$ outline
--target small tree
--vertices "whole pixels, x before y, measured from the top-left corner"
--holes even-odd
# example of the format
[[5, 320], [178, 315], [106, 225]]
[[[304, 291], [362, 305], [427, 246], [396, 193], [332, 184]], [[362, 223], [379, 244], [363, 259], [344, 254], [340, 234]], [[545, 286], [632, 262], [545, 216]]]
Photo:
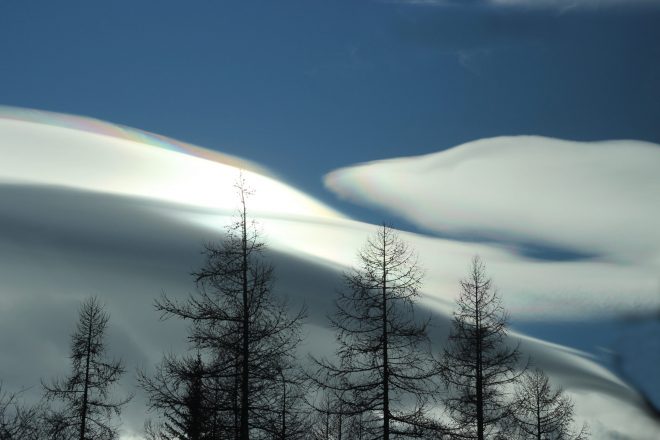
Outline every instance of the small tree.
[[353, 412], [346, 402], [353, 400], [350, 398], [351, 390], [347, 389], [340, 389], [326, 388], [321, 396], [317, 396], [317, 401], [310, 404], [314, 410], [311, 422], [310, 438], [314, 440], [362, 440], [370, 438], [366, 431], [367, 421], [373, 420], [362, 412]]
[[428, 423], [426, 416], [426, 404], [435, 387], [431, 379], [435, 373], [426, 331], [428, 322], [419, 322], [414, 316], [414, 303], [418, 296], [422, 273], [417, 264], [416, 256], [391, 228], [382, 225], [359, 253], [360, 267], [345, 275], [346, 288], [339, 293], [334, 314], [331, 318], [331, 326], [336, 330], [339, 346], [337, 363], [316, 359], [317, 369], [314, 380], [323, 389], [332, 391], [342, 408], [342, 413], [351, 416], [362, 415], [362, 423], [369, 434], [387, 440], [391, 437], [418, 437], [419, 427]]
[[235, 397], [233, 405], [226, 409], [236, 418], [238, 439], [248, 440], [253, 432], [261, 433], [268, 432], [269, 427], [262, 424], [269, 419], [268, 413], [272, 411], [265, 403], [269, 400], [268, 391], [273, 390], [273, 383], [278, 381], [281, 364], [294, 356], [296, 348], [301, 339], [300, 326], [305, 314], [304, 307], [293, 317], [288, 316], [285, 304], [274, 297], [272, 292], [273, 268], [263, 257], [265, 245], [255, 224], [248, 217], [247, 200], [251, 192], [242, 176], [235, 186], [239, 200], [238, 214], [221, 243], [212, 243], [206, 246], [206, 264], [194, 275], [198, 291], [183, 302], [174, 301], [164, 295], [155, 305], [164, 317], [177, 317], [191, 322], [189, 339], [195, 348], [203, 351], [211, 358], [217, 359], [212, 373], [222, 394]]
[[574, 415], [574, 406], [570, 398], [564, 394], [561, 388], [553, 389], [547, 376], [540, 369], [536, 369], [531, 372], [523, 375], [516, 389], [513, 405], [514, 424], [517, 429], [521, 439], [551, 440], [584, 440], [589, 438], [587, 424], [583, 425], [579, 431], [573, 431]]
[[321, 396], [316, 397], [320, 400], [311, 404], [314, 409], [311, 422], [310, 438], [314, 440], [340, 440], [344, 439], [345, 421], [347, 417], [343, 414], [342, 407], [342, 403], [334, 394], [331, 390], [327, 389]]
[[117, 428], [112, 423], [112, 419], [120, 415], [122, 406], [130, 400], [131, 396], [115, 400], [112, 395], [113, 386], [118, 382], [124, 372], [122, 360], [108, 360], [104, 338], [109, 317], [96, 297], [83, 300], [79, 312], [79, 320], [71, 340], [71, 354], [72, 372], [66, 379], [52, 381], [50, 385], [42, 384], [46, 392], [46, 399], [59, 401], [63, 404], [50, 419], [55, 421], [53, 437], [62, 438], [76, 438], [83, 440], [113, 439], [117, 437]]
[[307, 391], [306, 385], [307, 381], [298, 367], [293, 364], [287, 365], [283, 363], [277, 368], [278, 372], [277, 380], [272, 382], [268, 394], [268, 401], [264, 403], [271, 409], [267, 422], [262, 424], [267, 427], [271, 437], [276, 440], [303, 440], [309, 438], [310, 432], [309, 412], [305, 399]]
[[[158, 411], [161, 421], [156, 425], [149, 423], [147, 433], [154, 437], [164, 440], [174, 439], [181, 440], [202, 440], [219, 438], [220, 425], [217, 423], [218, 403], [214, 398], [216, 394], [209, 388], [208, 369], [199, 355], [180, 359], [172, 355], [165, 356], [162, 361], [157, 367], [154, 376], [148, 376], [143, 372], [138, 372], [138, 380], [142, 388], [146, 391], [151, 409]], [[222, 425], [227, 430], [226, 425]]]
[[445, 405], [452, 420], [451, 430], [457, 437], [482, 440], [496, 436], [502, 424], [510, 414], [506, 396], [506, 388], [514, 383], [523, 371], [517, 368], [520, 355], [517, 347], [511, 348], [506, 344], [507, 328], [507, 315], [502, 306], [499, 295], [492, 287], [492, 280], [486, 276], [485, 266], [479, 257], [474, 257], [468, 277], [460, 282], [461, 290], [457, 302], [457, 309], [454, 313], [448, 344], [444, 351], [441, 361], [441, 375], [448, 389], [445, 398]]

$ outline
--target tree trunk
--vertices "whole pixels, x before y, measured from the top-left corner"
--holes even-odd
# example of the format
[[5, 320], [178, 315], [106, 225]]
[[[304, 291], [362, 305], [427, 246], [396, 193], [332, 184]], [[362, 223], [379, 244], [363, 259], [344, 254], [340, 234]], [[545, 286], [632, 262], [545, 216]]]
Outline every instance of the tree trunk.
[[390, 421], [389, 398], [389, 370], [388, 347], [387, 310], [387, 271], [385, 241], [383, 239], [383, 269], [382, 292], [383, 314], [382, 318], [383, 322], [383, 391], [383, 440], [389, 440], [390, 434]]
[[242, 228], [242, 275], [243, 293], [242, 298], [243, 302], [242, 343], [242, 367], [241, 376], [242, 380], [241, 387], [241, 428], [241, 440], [249, 440], [248, 415], [249, 417], [248, 397], [249, 389], [248, 385], [249, 375], [249, 334], [248, 283], [247, 238], [246, 211], [244, 193], [241, 191], [241, 196], [242, 210], [241, 214]]
[[538, 388], [538, 384], [537, 387], [536, 398], [536, 402], [537, 430], [537, 440], [541, 440], [541, 427], [540, 406], [540, 394]]
[[284, 377], [282, 373], [283, 387], [282, 409], [281, 420], [281, 438], [284, 440], [286, 439], [286, 382]]
[[481, 330], [480, 307], [478, 297], [478, 288], [475, 282], [475, 290], [477, 307], [475, 307], [476, 311], [475, 315], [476, 319], [477, 344], [476, 381], [477, 431], [477, 436], [478, 440], [484, 440], [484, 418], [483, 395], [482, 346], [482, 334]]
[[82, 405], [81, 412], [81, 423], [79, 435], [79, 440], [85, 440], [86, 424], [87, 418], [89, 383], [90, 358], [91, 354], [92, 325], [92, 320], [90, 317], [88, 328], [88, 332], [86, 342], [86, 355], [85, 374]]

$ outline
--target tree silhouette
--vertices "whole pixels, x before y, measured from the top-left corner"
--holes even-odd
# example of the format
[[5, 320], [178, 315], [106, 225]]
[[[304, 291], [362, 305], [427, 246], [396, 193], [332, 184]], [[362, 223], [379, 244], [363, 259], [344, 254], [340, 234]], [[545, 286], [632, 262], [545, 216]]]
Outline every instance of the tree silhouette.
[[570, 398], [564, 394], [561, 388], [553, 389], [547, 376], [539, 369], [535, 369], [523, 375], [516, 389], [512, 411], [520, 439], [553, 440], [584, 440], [589, 438], [587, 424], [583, 425], [579, 431], [573, 431], [574, 415], [574, 406]]
[[65, 379], [55, 380], [50, 384], [42, 383], [49, 401], [61, 401], [62, 407], [57, 409], [55, 414], [50, 414], [52, 436], [58, 438], [77, 438], [81, 440], [98, 440], [113, 439], [117, 437], [117, 429], [112, 423], [113, 418], [120, 415], [122, 406], [130, 400], [131, 396], [115, 400], [112, 395], [113, 386], [118, 382], [124, 372], [124, 368], [121, 360], [108, 360], [104, 338], [109, 317], [96, 297], [92, 297], [83, 301], [79, 310], [79, 320], [71, 339], [71, 374]]
[[14, 393], [8, 392], [0, 380], [0, 440], [39, 440], [44, 437], [43, 424], [43, 406], [39, 404], [31, 406], [25, 404], [20, 401], [21, 392]]
[[428, 400], [435, 388], [431, 378], [435, 373], [426, 332], [427, 322], [418, 322], [414, 315], [414, 303], [418, 296], [422, 274], [417, 265], [416, 256], [391, 228], [382, 225], [359, 253], [360, 267], [345, 275], [346, 288], [340, 292], [336, 302], [336, 311], [330, 319], [332, 327], [336, 330], [339, 347], [337, 351], [338, 362], [314, 359], [317, 367], [313, 379], [323, 389], [332, 391], [342, 409], [342, 413], [349, 416], [361, 415], [363, 425], [371, 438], [419, 437], [419, 427], [428, 423], [426, 410]]
[[267, 399], [264, 403], [272, 411], [263, 413], [268, 415], [268, 419], [264, 421], [263, 426], [268, 427], [269, 437], [278, 440], [303, 440], [309, 438], [311, 426], [309, 416], [309, 409], [306, 403], [307, 381], [302, 372], [296, 364], [280, 364], [278, 368], [277, 380], [273, 381], [267, 395]]
[[207, 440], [220, 438], [220, 431], [228, 431], [228, 424], [219, 422], [217, 418], [220, 400], [209, 386], [210, 382], [208, 368], [199, 355], [179, 359], [173, 355], [167, 355], [157, 367], [153, 376], [148, 376], [143, 372], [138, 372], [138, 380], [140, 385], [147, 393], [150, 408], [159, 412], [161, 421], [158, 425], [149, 424], [148, 429], [151, 436], [158, 439], [167, 440], [173, 439], [182, 440]]
[[208, 244], [205, 249], [206, 261], [204, 266], [194, 274], [198, 291], [183, 302], [172, 300], [164, 295], [155, 305], [164, 317], [176, 317], [191, 321], [189, 339], [195, 348], [206, 352], [208, 357], [216, 360], [212, 374], [217, 380], [217, 385], [225, 396], [236, 396], [233, 406], [227, 409], [235, 418], [238, 426], [238, 439], [248, 440], [253, 432], [268, 432], [268, 427], [262, 424], [273, 410], [263, 403], [269, 399], [267, 393], [278, 379], [281, 363], [295, 355], [295, 349], [301, 339], [300, 326], [305, 314], [304, 307], [293, 317], [288, 317], [286, 305], [272, 295], [273, 267], [262, 258], [265, 245], [255, 224], [248, 217], [247, 200], [251, 192], [242, 176], [235, 185], [239, 202], [238, 214], [234, 222], [228, 226], [224, 239], [218, 243]]
[[342, 390], [338, 389], [326, 388], [320, 396], [316, 396], [317, 400], [309, 404], [314, 410], [311, 422], [310, 438], [314, 440], [363, 440], [370, 438], [367, 432], [366, 425], [366, 420], [371, 420], [365, 413], [359, 412], [357, 413], [353, 412], [346, 402], [350, 402], [351, 389], [346, 389]]
[[342, 401], [336, 397], [332, 390], [326, 389], [321, 396], [315, 396], [319, 401], [310, 404], [314, 409], [311, 424], [310, 437], [314, 440], [329, 440], [333, 439], [342, 440], [346, 438], [345, 433], [347, 416], [344, 414]]
[[515, 382], [522, 372], [517, 366], [520, 354], [517, 347], [511, 348], [506, 344], [507, 326], [507, 315], [502, 306], [500, 298], [493, 288], [491, 279], [486, 276], [485, 265], [479, 257], [474, 256], [468, 277], [460, 282], [461, 289], [453, 319], [448, 344], [445, 349], [441, 361], [441, 375], [447, 387], [447, 393], [444, 400], [452, 420], [451, 431], [455, 437], [483, 440], [497, 436], [502, 424], [509, 415], [505, 388]]

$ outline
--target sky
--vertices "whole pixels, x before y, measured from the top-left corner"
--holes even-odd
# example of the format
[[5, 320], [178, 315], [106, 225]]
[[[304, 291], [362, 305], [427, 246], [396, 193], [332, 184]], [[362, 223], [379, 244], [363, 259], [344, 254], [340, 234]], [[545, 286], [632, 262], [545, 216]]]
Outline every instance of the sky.
[[350, 214], [377, 223], [383, 215], [342, 202], [324, 188], [322, 176], [335, 168], [366, 161], [435, 152], [477, 139], [503, 135], [539, 135], [574, 140], [634, 139], [660, 143], [660, 2], [651, 0], [584, 0], [345, 1], [227, 2], [199, 1], [32, 1], [0, 0], [0, 104], [89, 116], [150, 131], [258, 161], [283, 179]]
[[[0, 105], [80, 115], [137, 128], [238, 156], [268, 168], [278, 179], [299, 191], [291, 200], [308, 195], [361, 221], [395, 220], [395, 226], [435, 236], [411, 236], [433, 263], [428, 274], [433, 290], [449, 296], [466, 260], [478, 248], [492, 265], [495, 280], [514, 307], [518, 324], [525, 319], [525, 301], [536, 301], [554, 313], [546, 322], [532, 315], [523, 332], [594, 353], [628, 349], [627, 360], [658, 351], [627, 342], [646, 332], [658, 335], [658, 320], [640, 320], [639, 309], [658, 303], [658, 235], [653, 220], [657, 210], [655, 166], [660, 135], [660, 0], [432, 0], [231, 2], [158, 0], [70, 1], [0, 0]], [[1, 313], [6, 317], [35, 316], [30, 322], [57, 325], [58, 342], [40, 341], [44, 332], [36, 330], [22, 350], [43, 343], [28, 372], [11, 365], [31, 353], [4, 357], [3, 371], [34, 378], [44, 374], [37, 367], [68, 343], [66, 326], [80, 296], [94, 291], [109, 298], [119, 291], [112, 316], [122, 317], [122, 304], [137, 304], [133, 315], [144, 313], [164, 284], [183, 293], [189, 286], [188, 271], [199, 256], [196, 244], [211, 230], [204, 210], [214, 203], [213, 189], [190, 191], [215, 165], [153, 152], [138, 156], [119, 139], [111, 140], [41, 126], [33, 133], [12, 121], [4, 123], [0, 146], [25, 145], [21, 151], [6, 149], [0, 159], [0, 177], [23, 179], [24, 186], [3, 182], [0, 269], [7, 288]], [[307, 242], [294, 244], [282, 231], [272, 233], [277, 253], [291, 246], [311, 246], [303, 266], [332, 292], [339, 265], [351, 260], [354, 242], [368, 227], [344, 218], [350, 233], [334, 235], [322, 222], [296, 228], [309, 229]], [[161, 325], [154, 317], [142, 327], [125, 317], [116, 339], [133, 352], [127, 356], [153, 365]], [[428, 167], [424, 157], [354, 167], [361, 162], [437, 153], [438, 170], [466, 163], [479, 173], [479, 185], [468, 174], [440, 175]], [[531, 218], [521, 222], [519, 199], [507, 196], [519, 188], [539, 190], [543, 197], [528, 200]], [[161, 206], [156, 200], [180, 203], [190, 193], [207, 223], [199, 226], [177, 204]], [[495, 161], [476, 147], [504, 142], [510, 146]], [[426, 197], [447, 202], [430, 211], [405, 210], [408, 202], [421, 207]], [[61, 158], [38, 147], [58, 135]], [[613, 324], [600, 307], [618, 311], [630, 322]], [[44, 270], [44, 277], [21, 277], [36, 260]], [[53, 303], [64, 321], [41, 319]], [[371, 176], [381, 193], [364, 193], [364, 179]], [[651, 378], [654, 373], [633, 365], [635, 377]], [[3, 351], [16, 350], [10, 337], [0, 340]], [[450, 186], [473, 193], [464, 202]], [[558, 319], [570, 309], [579, 315], [568, 322]], [[488, 246], [504, 237], [516, 246]], [[660, 379], [656, 374], [652, 390], [660, 400]], [[446, 226], [472, 226], [468, 234]], [[130, 266], [135, 263], [150, 275], [145, 277]], [[100, 192], [97, 198], [83, 192], [91, 188]], [[516, 173], [532, 164], [522, 180]], [[584, 209], [588, 216], [564, 215]], [[586, 310], [600, 319], [584, 320]], [[342, 256], [315, 255], [332, 250]], [[550, 212], [537, 223], [534, 214]], [[580, 197], [589, 194], [588, 210]], [[11, 383], [23, 383], [16, 377], [5, 377]], [[117, 231], [107, 225], [117, 219]]]

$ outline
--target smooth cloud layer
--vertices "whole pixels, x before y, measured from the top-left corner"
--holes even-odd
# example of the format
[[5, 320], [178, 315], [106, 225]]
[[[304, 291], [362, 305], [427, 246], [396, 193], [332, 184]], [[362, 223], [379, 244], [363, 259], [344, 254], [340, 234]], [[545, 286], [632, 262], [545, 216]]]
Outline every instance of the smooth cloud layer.
[[[201, 244], [222, 234], [222, 226], [229, 220], [233, 203], [231, 180], [239, 172], [236, 167], [146, 145], [67, 128], [24, 121], [0, 121], [0, 153], [9, 160], [0, 162], [0, 277], [3, 287], [0, 297], [0, 369], [6, 384], [13, 389], [36, 384], [38, 380], [67, 372], [68, 339], [80, 298], [94, 294], [101, 297], [111, 314], [108, 345], [117, 356], [123, 357], [129, 370], [123, 386], [134, 390], [134, 368], [154, 366], [163, 352], [185, 350], [185, 324], [174, 321], [160, 322], [151, 305], [163, 289], [171, 296], [183, 298], [193, 287], [188, 273], [199, 265]], [[325, 320], [343, 270], [354, 263], [354, 253], [374, 227], [345, 218], [303, 193], [256, 172], [246, 177], [257, 187], [253, 206], [270, 247], [269, 256], [276, 264], [277, 294], [288, 296], [291, 304], [308, 303], [307, 338], [303, 351], [330, 352], [333, 338]], [[541, 306], [550, 314], [559, 302], [585, 301], [568, 288], [580, 283], [587, 293], [598, 293], [616, 283], [627, 284], [640, 276], [636, 268], [619, 267], [606, 262], [540, 263], [492, 246], [403, 233], [403, 238], [419, 251], [421, 264], [428, 270], [423, 294], [426, 310], [435, 314], [434, 340], [438, 350], [446, 338], [457, 280], [463, 275], [473, 253], [481, 253], [509, 305], [513, 303], [520, 313], [536, 314]], [[522, 339], [522, 348], [575, 398], [578, 417], [590, 421], [598, 438], [615, 438], [617, 431], [636, 439], [651, 439], [659, 426], [646, 414], [641, 396], [606, 370], [578, 352], [521, 335], [513, 335], [510, 343]], [[145, 409], [144, 397], [139, 393], [124, 414], [123, 437], [139, 436]], [[195, 193], [211, 184], [213, 191], [203, 195]], [[266, 192], [271, 200], [261, 202], [259, 192]], [[35, 397], [40, 393], [36, 386], [27, 393]], [[593, 280], [600, 273], [607, 273], [609, 278]], [[558, 279], [553, 289], [541, 289]], [[534, 291], [535, 297], [524, 296], [524, 291]], [[215, 174], [226, 175], [224, 180], [215, 180]], [[557, 296], [557, 285], [567, 289]]]
[[657, 268], [660, 264], [660, 231], [656, 224], [660, 214], [660, 146], [640, 141], [576, 142], [532, 136], [519, 136], [478, 140], [436, 154], [374, 162], [337, 170], [324, 177], [327, 187], [344, 198], [388, 210], [426, 229], [447, 235], [508, 242], [512, 246], [529, 243], [566, 249], [622, 264], [633, 263]]
[[127, 195], [209, 208], [233, 210], [234, 192], [231, 188], [241, 169], [255, 191], [252, 208], [259, 213], [275, 215], [298, 215], [316, 217], [337, 217], [341, 214], [271, 176], [264, 168], [244, 160], [141, 131], [92, 119], [52, 113], [0, 107], [0, 130], [2, 134], [2, 146], [12, 153], [4, 155], [0, 182], [66, 186], [72, 188], [118, 195]]
[[[499, 249], [510, 258], [509, 263], [501, 256], [488, 259], [496, 265], [497, 281], [514, 315], [521, 319], [580, 319], [650, 312], [660, 309], [660, 232], [656, 225], [660, 212], [660, 147], [645, 142], [625, 141], [583, 143], [531, 136], [486, 139], [472, 142], [435, 154], [373, 162], [333, 171], [325, 177], [326, 186], [344, 199], [384, 210], [444, 237], [465, 242], [480, 242], [488, 249]], [[439, 284], [438, 291], [446, 291], [450, 286]]]

